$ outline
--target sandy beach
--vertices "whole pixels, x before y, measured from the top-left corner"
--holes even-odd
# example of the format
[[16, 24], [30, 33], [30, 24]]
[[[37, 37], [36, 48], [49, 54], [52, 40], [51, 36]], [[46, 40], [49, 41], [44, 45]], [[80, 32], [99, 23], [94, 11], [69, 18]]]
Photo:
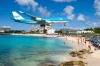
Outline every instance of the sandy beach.
[[[92, 45], [91, 42], [87, 41], [84, 40], [86, 40], [85, 37], [81, 37], [71, 36], [60, 36], [62, 37], [57, 37], [63, 40], [65, 41], [63, 42], [67, 42], [73, 46], [73, 49], [71, 50], [75, 51], [83, 49], [89, 49], [88, 46], [91, 46], [91, 51], [94, 53], [86, 55], [85, 58], [86, 59], [81, 59], [77, 57], [72, 57], [69, 55], [67, 55], [66, 59], [69, 59], [71, 61], [82, 61], [88, 64], [85, 65], [88, 66], [100, 66], [100, 55], [99, 57], [100, 53], [100, 50], [95, 50], [97, 51], [93, 50], [96, 49], [92, 46], [90, 45]], [[44, 37], [48, 35], [44, 34], [10, 34], [13, 35], [20, 35], [33, 36], [40, 36]]]
[[88, 64], [85, 66], [100, 66], [100, 50], [95, 50], [97, 51], [93, 50], [96, 49], [92, 46], [91, 45], [93, 45], [88, 41], [87, 40], [85, 44], [85, 39], [86, 41], [85, 37], [78, 37], [68, 36], [64, 36], [59, 38], [63, 39], [65, 42], [69, 42], [69, 44], [70, 44], [74, 47], [73, 51], [75, 51], [83, 49], [89, 49], [88, 46], [89, 45], [91, 46], [91, 50], [93, 53], [91, 54], [86, 55], [85, 58], [86, 59], [81, 59], [77, 57], [71, 57], [70, 54], [67, 58], [71, 60], [72, 61], [80, 61], [80, 60]]

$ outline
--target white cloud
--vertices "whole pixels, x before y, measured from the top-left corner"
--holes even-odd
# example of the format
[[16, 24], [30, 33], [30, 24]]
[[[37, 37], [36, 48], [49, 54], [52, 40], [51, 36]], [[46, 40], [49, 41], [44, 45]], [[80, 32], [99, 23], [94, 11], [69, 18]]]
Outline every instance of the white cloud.
[[52, 13], [48, 11], [46, 7], [42, 8], [44, 7], [39, 7], [38, 10], [42, 17], [49, 17], [51, 14]]
[[66, 17], [72, 20], [74, 19], [75, 15], [76, 14], [72, 14], [70, 15], [69, 15]]
[[95, 22], [91, 23], [94, 25], [91, 26], [100, 27], [100, 22]]
[[72, 13], [74, 9], [75, 8], [71, 6], [67, 6], [64, 8], [64, 12], [68, 14], [72, 14]]
[[49, 12], [48, 9], [45, 7], [40, 7], [40, 5], [34, 0], [16, 0], [17, 3], [22, 6], [27, 6], [27, 9], [30, 10], [30, 6], [32, 6], [33, 10], [34, 11], [38, 11], [42, 17], [49, 17], [51, 14], [50, 10]]
[[54, 0], [52, 1], [59, 2], [68, 2], [77, 1], [75, 0]]
[[86, 24], [91, 27], [100, 27], [100, 22], [87, 22]]
[[73, 15], [74, 7], [69, 5], [70, 6], [66, 6], [63, 11], [65, 15], [67, 15], [68, 18], [72, 20], [73, 20], [73, 19], [75, 15], [74, 13]]
[[80, 21], [85, 21], [85, 16], [83, 14], [79, 14], [78, 18], [76, 19]]
[[96, 10], [96, 15], [100, 17], [100, 0], [95, 0], [94, 2], [94, 6]]
[[16, 0], [17, 3], [23, 6], [26, 5], [26, 6], [30, 6], [31, 5], [34, 11], [38, 5], [37, 1], [36, 3], [35, 0]]

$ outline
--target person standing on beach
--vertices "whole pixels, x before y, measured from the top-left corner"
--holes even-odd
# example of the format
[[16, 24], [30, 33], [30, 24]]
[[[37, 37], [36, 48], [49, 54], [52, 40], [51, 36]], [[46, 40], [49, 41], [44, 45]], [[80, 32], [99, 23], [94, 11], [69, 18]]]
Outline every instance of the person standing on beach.
[[81, 45], [82, 43], [82, 36], [81, 38]]
[[85, 43], [86, 46], [86, 39], [84, 43]]
[[77, 39], [78, 41], [78, 46], [79, 44], [79, 38]]
[[88, 49], [91, 50], [91, 46], [89, 45], [88, 44]]
[[66, 35], [66, 39], [67, 41], [67, 37]]

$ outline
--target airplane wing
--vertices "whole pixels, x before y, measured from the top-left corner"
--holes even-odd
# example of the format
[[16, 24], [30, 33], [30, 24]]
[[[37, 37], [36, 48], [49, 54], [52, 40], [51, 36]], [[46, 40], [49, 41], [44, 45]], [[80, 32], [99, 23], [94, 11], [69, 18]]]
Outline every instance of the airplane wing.
[[31, 18], [31, 20], [38, 21], [42, 20], [42, 18], [39, 18], [26, 13], [21, 11], [18, 11], [21, 13]]
[[20, 11], [19, 12], [31, 18], [31, 20], [36, 21], [37, 21], [38, 24], [65, 24], [69, 22], [70, 20], [68, 18], [64, 17], [59, 17], [47, 18], [44, 19], [33, 16], [24, 12]]

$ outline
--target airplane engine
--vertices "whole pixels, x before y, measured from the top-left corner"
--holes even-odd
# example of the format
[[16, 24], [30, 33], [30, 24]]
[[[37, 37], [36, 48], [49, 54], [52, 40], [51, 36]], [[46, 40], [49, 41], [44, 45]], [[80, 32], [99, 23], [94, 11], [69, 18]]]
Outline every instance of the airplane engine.
[[67, 26], [68, 24], [69, 23], [64, 23], [64, 26]]
[[42, 24], [39, 26], [44, 27], [45, 27], [45, 24]]
[[52, 24], [49, 24], [49, 26], [52, 26]]
[[41, 21], [43, 19], [41, 18], [36, 18], [36, 20]]

